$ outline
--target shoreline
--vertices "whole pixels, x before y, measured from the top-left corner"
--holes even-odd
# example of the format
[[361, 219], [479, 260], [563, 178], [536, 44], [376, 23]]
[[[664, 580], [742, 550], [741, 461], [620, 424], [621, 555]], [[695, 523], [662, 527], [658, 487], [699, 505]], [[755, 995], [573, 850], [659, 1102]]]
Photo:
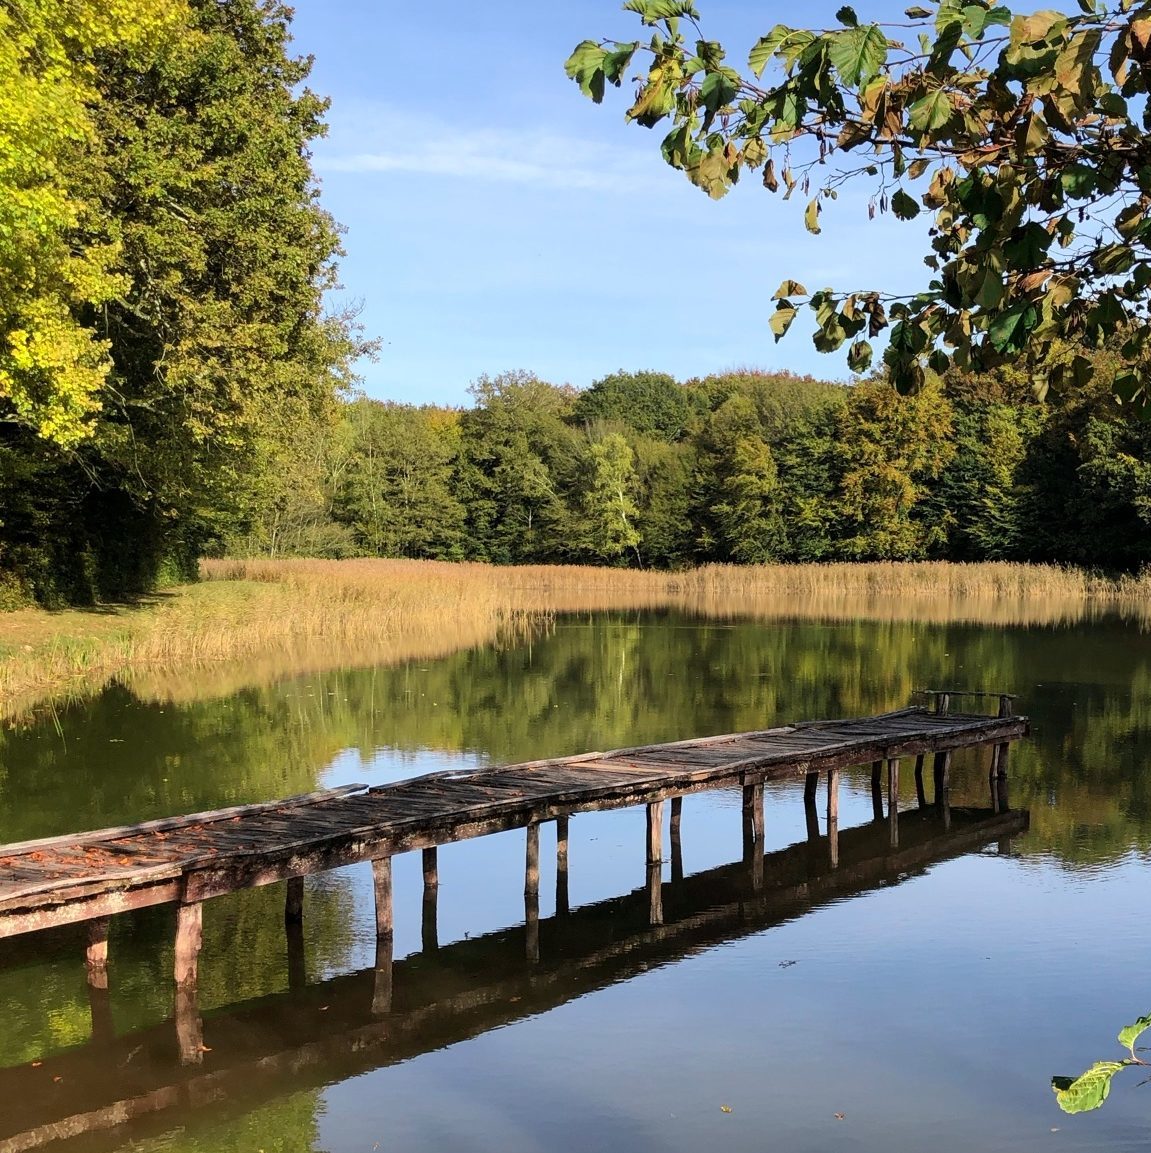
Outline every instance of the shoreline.
[[1003, 627], [1065, 625], [1111, 613], [1123, 613], [1141, 628], [1151, 627], [1151, 574], [1113, 579], [1070, 568], [999, 563], [911, 562], [783, 566], [709, 566], [675, 573], [569, 566], [496, 567], [477, 563], [361, 559], [344, 561], [293, 560], [203, 561], [200, 582], [161, 592], [137, 604], [58, 611], [23, 609], [0, 615], [0, 719], [13, 719], [43, 703], [94, 691], [113, 678], [133, 679], [146, 674], [172, 681], [190, 669], [215, 670], [226, 683], [269, 677], [269, 662], [279, 670], [318, 671], [340, 665], [426, 659], [520, 635], [558, 614], [609, 611], [676, 610], [707, 619], [885, 620], [984, 624]]

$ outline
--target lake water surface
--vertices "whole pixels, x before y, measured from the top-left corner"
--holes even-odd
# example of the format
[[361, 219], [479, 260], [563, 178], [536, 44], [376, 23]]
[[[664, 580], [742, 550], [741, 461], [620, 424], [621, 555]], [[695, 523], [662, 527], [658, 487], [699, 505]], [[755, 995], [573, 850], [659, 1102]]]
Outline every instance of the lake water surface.
[[[828, 885], [825, 855], [807, 839], [801, 784], [768, 786], [766, 895], [756, 900], [744, 883], [739, 792], [692, 795], [683, 807], [683, 879], [665, 865], [665, 930], [646, 925], [643, 809], [572, 818], [569, 916], [553, 917], [550, 828], [544, 827], [540, 963], [524, 958], [522, 830], [441, 848], [438, 940], [422, 934], [420, 854], [397, 857], [394, 1014], [371, 1017], [374, 936], [370, 869], [363, 865], [308, 879], [304, 925], [305, 977], [288, 980], [281, 885], [208, 902], [200, 967], [207, 1053], [193, 1080], [178, 1064], [171, 1024], [171, 908], [120, 917], [111, 938], [111, 1021], [94, 1040], [79, 931], [0, 941], [0, 1153], [32, 1148], [327, 1153], [491, 1151], [950, 1151], [1145, 1149], [1151, 1132], [1151, 1087], [1127, 1069], [1101, 1111], [1071, 1118], [1058, 1111], [1049, 1080], [1122, 1055], [1114, 1034], [1151, 1008], [1146, 910], [1151, 884], [1151, 645], [1137, 626], [1117, 619], [1042, 629], [884, 622], [717, 622], [655, 612], [563, 618], [528, 641], [427, 662], [284, 679], [219, 698], [198, 682], [152, 690], [119, 686], [0, 731], [0, 843], [276, 797], [354, 781], [374, 784], [431, 771], [767, 727], [784, 721], [869, 714], [907, 705], [914, 689], [941, 685], [1016, 691], [1034, 735], [1011, 751], [1010, 804], [1030, 812], [1029, 833], [894, 875], [855, 867], [883, 855], [866, 770], [848, 774], [840, 811], [842, 881]], [[987, 807], [987, 751], [958, 754], [951, 778], [954, 805]], [[911, 772], [903, 773], [903, 837], [928, 846], [943, 832], [931, 811], [918, 815]], [[114, 1126], [127, 1091], [158, 1094], [142, 1118]]]

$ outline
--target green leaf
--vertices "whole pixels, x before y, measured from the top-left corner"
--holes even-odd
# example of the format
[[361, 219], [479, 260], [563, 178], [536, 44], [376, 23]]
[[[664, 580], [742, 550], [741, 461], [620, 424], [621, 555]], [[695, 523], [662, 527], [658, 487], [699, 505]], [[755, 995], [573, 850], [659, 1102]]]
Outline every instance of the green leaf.
[[700, 88], [700, 101], [707, 110], [713, 114], [732, 103], [738, 94], [738, 85], [726, 72], [716, 71], [707, 74]]
[[1076, 1079], [1052, 1078], [1052, 1086], [1061, 1110], [1070, 1114], [1085, 1112], [1099, 1107], [1108, 1096], [1112, 1077], [1125, 1066], [1124, 1062], [1100, 1061]]
[[921, 210], [918, 202], [901, 188], [894, 193], [891, 202], [891, 208], [897, 218], [904, 220], [911, 220], [918, 216]]
[[856, 341], [849, 347], [847, 360], [850, 371], [857, 373], [865, 373], [870, 367], [873, 356], [873, 349], [868, 341]]
[[913, 6], [905, 9], [905, 14], [909, 19], [916, 20], [925, 19], [930, 17], [932, 13], [929, 9], [919, 6]]
[[911, 126], [923, 132], [933, 132], [947, 124], [951, 117], [953, 109], [949, 95], [941, 90], [936, 90], [912, 104], [908, 110]]
[[626, 0], [622, 9], [639, 14], [644, 25], [653, 25], [662, 20], [687, 16], [698, 21], [699, 15], [693, 3], [682, 0]]
[[789, 301], [779, 301], [776, 310], [772, 315], [769, 321], [769, 325], [777, 343], [785, 335], [795, 318], [797, 310]]
[[845, 31], [830, 35], [828, 54], [843, 83], [850, 88], [866, 82], [878, 75], [887, 58], [888, 43], [885, 35], [877, 25], [872, 24], [862, 27], [852, 27]]
[[605, 79], [604, 66], [608, 54], [606, 49], [592, 41], [586, 40], [579, 44], [565, 63], [565, 71], [568, 77], [576, 81], [584, 95], [588, 96], [597, 104], [603, 101]]
[[858, 25], [858, 18], [856, 13], [852, 7], [845, 5], [836, 12], [836, 20], [850, 28], [856, 28]]
[[809, 232], [818, 235], [821, 231], [819, 220], [821, 209], [818, 195], [809, 204], [805, 212], [804, 220], [805, 226]]
[[781, 284], [779, 288], [772, 298], [776, 300], [782, 300], [792, 296], [808, 296], [806, 288], [800, 283], [790, 279], [786, 279]]
[[621, 84], [623, 72], [630, 63], [639, 46], [638, 41], [618, 46], [616, 50], [607, 53], [603, 63], [603, 69], [606, 79], [618, 88]]
[[758, 40], [749, 53], [749, 67], [757, 77], [761, 76], [764, 69], [777, 50], [788, 38], [793, 30], [784, 25], [778, 24]]
[[1035, 268], [1045, 260], [1048, 249], [1054, 237], [1041, 225], [1036, 222], [1029, 222], [1025, 226], [1015, 229], [1004, 248], [1004, 254], [1010, 268], [1018, 270], [1030, 270]]
[[1021, 331], [1024, 310], [1022, 305], [1017, 305], [995, 316], [988, 330], [988, 339], [997, 352], [1003, 353], [1019, 346], [1019, 338], [1023, 335]]
[[1076, 163], [1070, 165], [1064, 169], [1061, 175], [1061, 182], [1065, 194], [1072, 199], [1086, 199], [1095, 191], [1097, 183], [1096, 171], [1088, 166]]
[[1151, 1014], [1142, 1017], [1134, 1023], [1122, 1029], [1118, 1036], [1119, 1043], [1134, 1052], [1135, 1043], [1144, 1031], [1151, 1027]]

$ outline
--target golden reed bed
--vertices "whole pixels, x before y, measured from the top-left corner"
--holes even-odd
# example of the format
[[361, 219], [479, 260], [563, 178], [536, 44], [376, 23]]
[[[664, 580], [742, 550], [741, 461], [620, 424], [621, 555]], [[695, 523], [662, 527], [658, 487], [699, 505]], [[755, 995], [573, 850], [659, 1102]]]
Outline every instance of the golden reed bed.
[[1151, 620], [1151, 575], [1109, 580], [1074, 569], [1013, 564], [886, 563], [789, 566], [709, 566], [676, 574], [568, 566], [495, 567], [481, 564], [363, 559], [344, 561], [296, 560], [204, 561], [201, 583], [153, 598], [142, 606], [59, 613], [25, 610], [0, 616], [0, 716], [15, 717], [40, 699], [92, 689], [113, 676], [136, 681], [146, 674], [151, 693], [178, 696], [190, 669], [211, 669], [210, 683], [218, 693], [283, 674], [358, 664], [429, 658], [523, 633], [556, 613], [671, 608], [713, 619], [907, 620], [933, 623], [974, 622], [998, 625], [1059, 625], [1118, 610], [1142, 628]]

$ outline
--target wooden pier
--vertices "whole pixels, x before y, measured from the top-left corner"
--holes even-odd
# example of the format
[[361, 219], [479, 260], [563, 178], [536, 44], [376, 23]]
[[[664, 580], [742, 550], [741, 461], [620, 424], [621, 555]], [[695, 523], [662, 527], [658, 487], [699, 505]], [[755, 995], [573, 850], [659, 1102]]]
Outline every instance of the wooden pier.
[[0, 847], [0, 939], [81, 921], [88, 924], [87, 962], [90, 985], [106, 990], [108, 918], [121, 912], [169, 902], [177, 907], [175, 969], [177, 1020], [186, 1061], [196, 1062], [202, 1049], [196, 991], [203, 900], [245, 888], [287, 881], [285, 912], [290, 940], [299, 934], [304, 876], [363, 861], [373, 862], [377, 938], [376, 1012], [390, 1009], [393, 923], [391, 859], [399, 852], [423, 850], [425, 935], [434, 940], [438, 845], [516, 828], [526, 828], [525, 889], [526, 949], [529, 961], [539, 956], [539, 863], [541, 822], [555, 821], [557, 834], [557, 907], [567, 907], [567, 828], [572, 814], [647, 805], [646, 863], [649, 923], [661, 924], [664, 803], [671, 800], [672, 874], [676, 875], [682, 797], [704, 790], [740, 787], [744, 798], [744, 854], [757, 870], [754, 883], [763, 884], [764, 782], [802, 777], [809, 829], [818, 827], [815, 799], [821, 775], [826, 783], [826, 849], [831, 868], [839, 862], [839, 782], [842, 769], [871, 763], [873, 800], [882, 814], [882, 773], [887, 773], [889, 843], [899, 847], [899, 763], [913, 756], [918, 804], [926, 805], [925, 764], [930, 755], [935, 803], [946, 824], [951, 754], [957, 749], [986, 745], [990, 749], [989, 782], [994, 809], [1007, 810], [1006, 775], [1010, 743], [1028, 733], [1028, 719], [1012, 715], [1010, 697], [999, 697], [999, 716], [950, 712], [951, 693], [937, 693], [933, 708], [915, 707], [868, 718], [801, 723], [765, 730], [467, 771], [448, 771], [372, 788], [356, 785], [286, 800]]
[[527, 958], [525, 924], [438, 946], [425, 940], [420, 951], [394, 965], [391, 1012], [378, 1015], [379, 972], [371, 968], [310, 983], [290, 979], [290, 990], [220, 1008], [204, 1019], [202, 1063], [184, 1063], [176, 1040], [181, 1029], [170, 1020], [116, 1036], [109, 1028], [94, 1027], [91, 1041], [41, 1055], [41, 1059], [0, 1070], [0, 1153], [26, 1153], [84, 1136], [84, 1149], [96, 1153], [200, 1122], [245, 1113], [285, 1095], [331, 1084], [481, 1035], [706, 950], [758, 934], [831, 904], [915, 877], [942, 861], [997, 845], [1001, 854], [1028, 828], [1028, 813], [955, 808], [946, 820], [935, 804], [903, 813], [900, 847], [891, 848], [886, 818], [842, 831], [838, 866], [833, 867], [822, 835], [764, 855], [761, 867], [744, 859], [663, 883], [664, 923], [650, 924], [650, 895], [644, 887], [541, 919], [538, 928], [539, 955]]

